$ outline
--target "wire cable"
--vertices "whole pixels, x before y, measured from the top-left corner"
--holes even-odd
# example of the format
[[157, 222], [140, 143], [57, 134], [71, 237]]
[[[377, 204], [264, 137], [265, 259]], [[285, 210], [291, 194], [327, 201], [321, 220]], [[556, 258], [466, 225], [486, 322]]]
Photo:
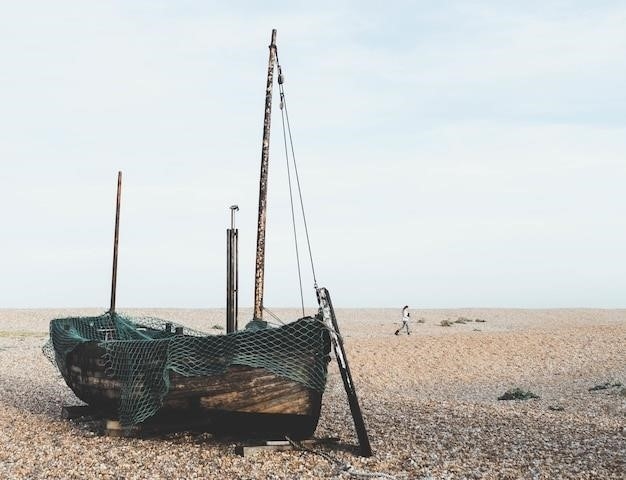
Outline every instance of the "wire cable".
[[[302, 312], [303, 317], [305, 316], [305, 312], [303, 296], [303, 291], [301, 269], [297, 233], [297, 228], [295, 218], [295, 211], [293, 201], [293, 191], [291, 179], [291, 174], [288, 149], [287, 144], [287, 139], [285, 125], [285, 118], [283, 109], [284, 101], [284, 95], [282, 91], [280, 93], [280, 105], [283, 136], [288, 180], [290, 201], [292, 221], [296, 257], [300, 292]], [[279, 79], [279, 86], [282, 85], [282, 74], [280, 65], [278, 65]]]
[[317, 282], [308, 227], [304, 205], [302, 192], [297, 165], [291, 127], [288, 112], [284, 88], [284, 78], [282, 74], [282, 69], [278, 58], [278, 54], [276, 50], [276, 61], [279, 73], [278, 81], [281, 98], [281, 115], [284, 106], [284, 113], [287, 125], [287, 130], [288, 132], [294, 170], [303, 220], [304, 227], [312, 273], [315, 288], [317, 288]]
[[282, 325], [285, 325], [285, 321], [284, 323], [279, 317], [266, 307], [264, 305], [263, 310], [267, 312], [276, 320]]

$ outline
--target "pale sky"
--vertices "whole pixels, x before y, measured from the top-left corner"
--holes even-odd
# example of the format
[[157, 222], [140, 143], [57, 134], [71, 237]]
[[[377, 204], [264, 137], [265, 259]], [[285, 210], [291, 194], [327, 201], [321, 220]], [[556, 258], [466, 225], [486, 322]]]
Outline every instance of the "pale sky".
[[[271, 28], [276, 29], [318, 280], [331, 291], [336, 307], [411, 306], [415, 308], [472, 307], [626, 307], [626, 4], [617, 1], [441, 2], [318, 1], [314, 2], [88, 1], [6, 1], [0, 16], [0, 141], [2, 214], [0, 308], [108, 307], [117, 170], [124, 172], [117, 307], [222, 307], [225, 303], [225, 236], [231, 203], [239, 204], [241, 306], [252, 305], [259, 168], [267, 55]], [[275, 101], [271, 143], [265, 306], [298, 306], [299, 299], [279, 112]], [[311, 275], [304, 263], [305, 300], [314, 305]]]

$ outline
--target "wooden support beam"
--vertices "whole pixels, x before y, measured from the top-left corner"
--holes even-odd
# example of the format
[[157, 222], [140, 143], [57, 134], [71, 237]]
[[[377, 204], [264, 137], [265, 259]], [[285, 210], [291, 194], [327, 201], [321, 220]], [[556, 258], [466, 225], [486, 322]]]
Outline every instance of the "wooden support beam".
[[359, 443], [359, 455], [365, 457], [370, 457], [373, 455], [359, 402], [349, 366], [342, 339], [329, 292], [325, 287], [317, 288], [317, 294], [318, 300], [324, 319], [330, 330], [333, 347], [346, 392]]
[[67, 405], [62, 407], [61, 412], [61, 418], [68, 420], [72, 420], [80, 418], [88, 417], [99, 416], [99, 411], [93, 407], [88, 405], [72, 406]]
[[267, 441], [262, 445], [238, 446], [235, 450], [236, 454], [245, 457], [250, 457], [262, 452], [273, 451], [282, 451], [299, 450], [298, 444], [306, 448], [311, 448], [320, 445], [334, 444], [340, 439], [337, 437], [329, 437], [327, 438], [302, 440], [296, 443], [296, 446], [291, 442], [287, 440], [274, 440]]
[[107, 419], [105, 422], [105, 427], [104, 434], [109, 437], [124, 437], [124, 431], [119, 421], [111, 419]]

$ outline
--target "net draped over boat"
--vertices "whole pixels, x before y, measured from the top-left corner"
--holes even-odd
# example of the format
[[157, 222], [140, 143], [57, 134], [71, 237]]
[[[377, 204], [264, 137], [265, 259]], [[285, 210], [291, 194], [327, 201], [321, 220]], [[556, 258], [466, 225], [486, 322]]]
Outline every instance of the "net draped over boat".
[[[325, 390], [329, 347], [328, 333], [324, 324], [318, 317], [307, 317], [279, 327], [259, 328], [258, 322], [252, 322], [247, 329], [224, 335], [211, 335], [171, 322], [150, 317], [134, 317], [107, 313], [101, 316], [60, 318], [50, 321], [50, 339], [44, 348], [45, 355], [56, 364], [66, 379], [68, 374], [67, 355], [83, 343], [94, 342], [103, 349], [102, 359], [106, 378], [118, 380], [121, 384], [119, 411], [120, 424], [132, 427], [157, 413], [170, 387], [170, 371], [188, 377], [222, 374], [232, 365], [263, 368], [277, 375], [300, 383], [321, 393]], [[176, 332], [178, 326], [182, 331]]]

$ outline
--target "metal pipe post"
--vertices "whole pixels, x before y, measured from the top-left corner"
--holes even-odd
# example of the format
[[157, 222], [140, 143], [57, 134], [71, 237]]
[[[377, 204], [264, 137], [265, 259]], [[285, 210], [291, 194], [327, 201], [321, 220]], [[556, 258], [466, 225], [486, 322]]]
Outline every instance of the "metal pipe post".
[[227, 230], [227, 273], [226, 312], [226, 327], [227, 333], [231, 333], [237, 331], [238, 327], [237, 323], [238, 311], [238, 229], [235, 228], [235, 212], [239, 209], [237, 205], [231, 205], [231, 228]]

